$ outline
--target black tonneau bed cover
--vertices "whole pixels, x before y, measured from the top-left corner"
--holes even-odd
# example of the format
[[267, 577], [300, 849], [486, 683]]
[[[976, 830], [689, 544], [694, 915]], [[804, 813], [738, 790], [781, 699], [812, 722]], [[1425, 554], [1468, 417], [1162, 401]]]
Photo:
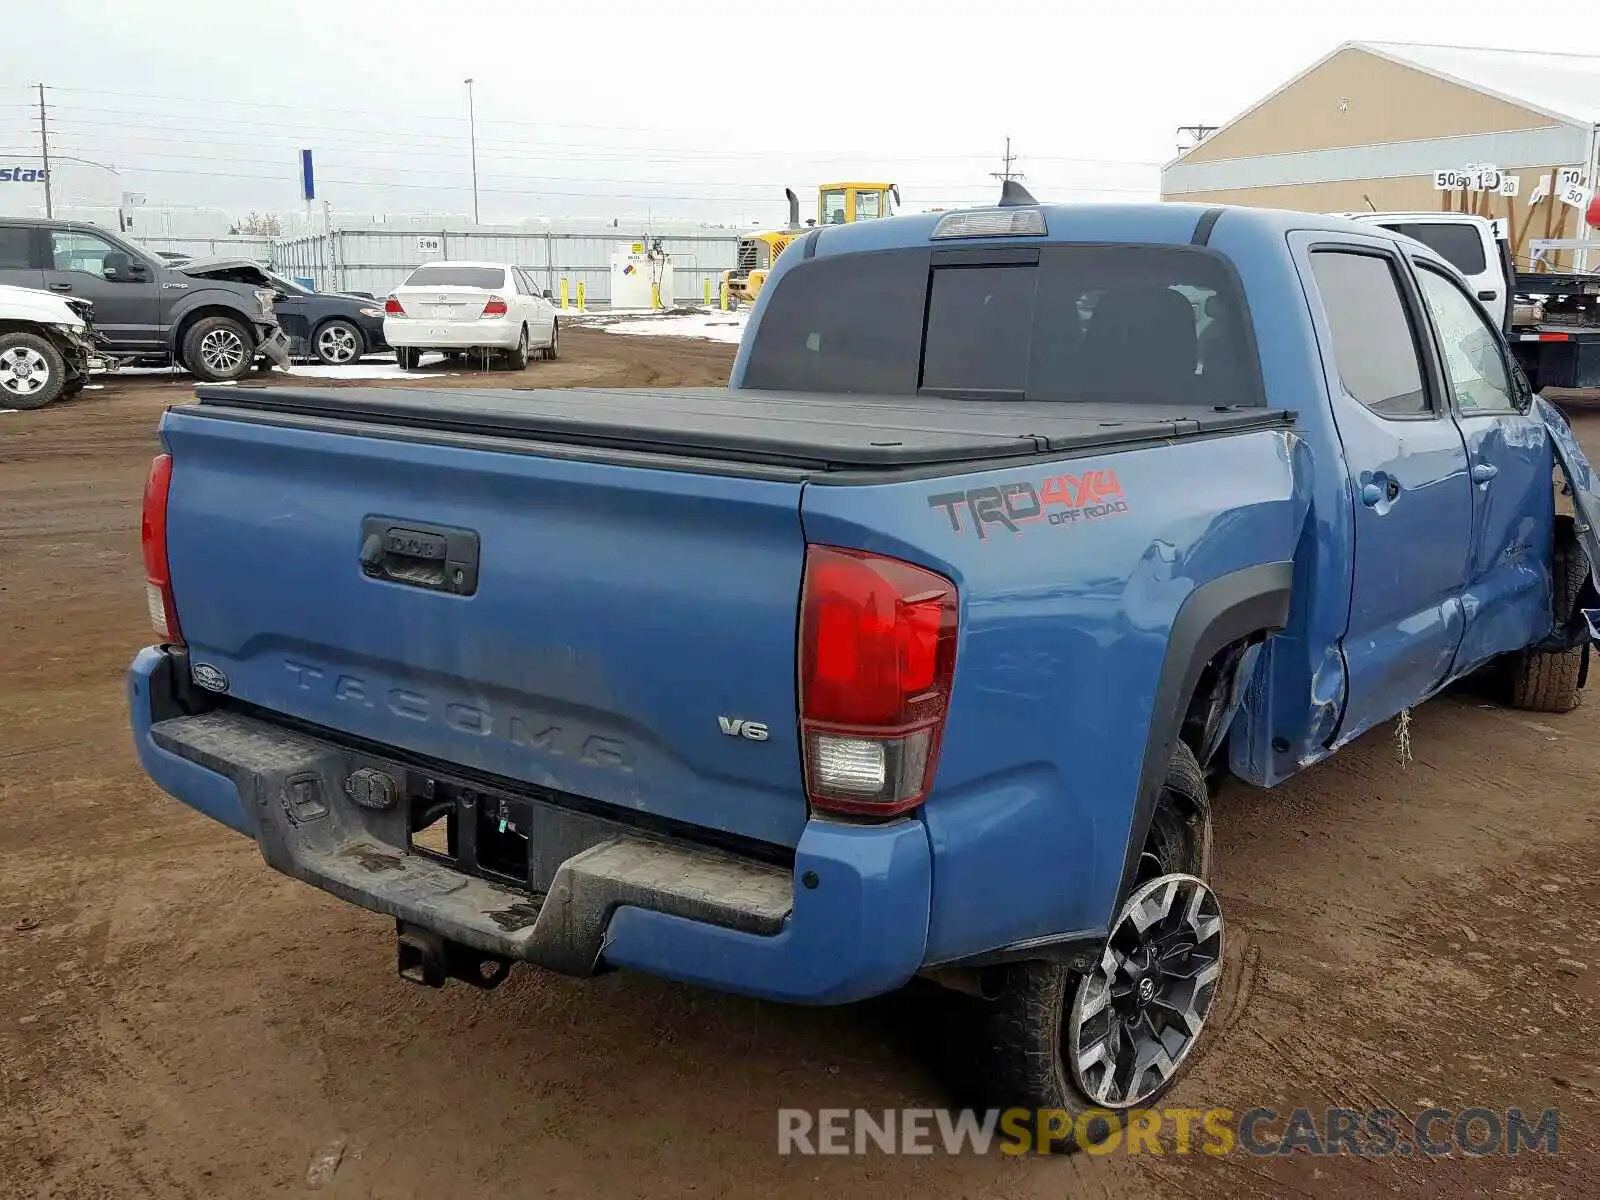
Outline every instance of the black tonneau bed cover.
[[1291, 411], [1258, 407], [1216, 409], [1209, 406], [1083, 404], [696, 388], [619, 389], [587, 388], [537, 390], [416, 388], [307, 389], [203, 386], [196, 389], [200, 405], [216, 411], [237, 410], [324, 422], [352, 423], [386, 429], [473, 435], [827, 471], [893, 470], [1149, 443], [1293, 424]]

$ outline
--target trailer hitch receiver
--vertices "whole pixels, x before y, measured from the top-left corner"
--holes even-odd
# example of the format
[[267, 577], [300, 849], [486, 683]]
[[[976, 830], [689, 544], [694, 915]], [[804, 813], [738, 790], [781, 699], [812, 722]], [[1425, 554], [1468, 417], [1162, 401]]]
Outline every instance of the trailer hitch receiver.
[[511, 959], [482, 951], [451, 940], [437, 933], [403, 921], [397, 921], [397, 971], [402, 978], [420, 985], [437, 988], [443, 986], [447, 979], [458, 979], [486, 991], [498, 986], [510, 973]]

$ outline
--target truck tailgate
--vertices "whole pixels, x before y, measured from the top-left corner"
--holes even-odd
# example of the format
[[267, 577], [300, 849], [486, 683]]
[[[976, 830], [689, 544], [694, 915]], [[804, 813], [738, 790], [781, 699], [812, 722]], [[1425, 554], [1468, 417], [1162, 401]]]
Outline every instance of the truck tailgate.
[[[796, 734], [796, 627], [804, 547], [799, 513], [800, 483], [628, 466], [383, 436], [378, 430], [261, 423], [216, 409], [186, 407], [169, 411], [162, 432], [174, 463], [169, 503], [168, 552], [179, 621], [198, 674], [240, 701], [344, 734], [560, 793], [788, 847], [797, 842], [807, 815]], [[766, 725], [767, 741], [739, 735], [741, 720]]]

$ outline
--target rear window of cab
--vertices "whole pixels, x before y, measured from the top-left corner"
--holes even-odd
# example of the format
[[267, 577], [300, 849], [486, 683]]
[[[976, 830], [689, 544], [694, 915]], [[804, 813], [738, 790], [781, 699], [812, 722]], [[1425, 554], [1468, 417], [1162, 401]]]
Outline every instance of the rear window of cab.
[[1214, 252], [1200, 248], [1137, 245], [916, 248], [813, 259], [795, 266], [775, 284], [752, 345], [743, 386], [756, 389], [1068, 402], [1148, 404], [1265, 405], [1259, 362], [1241, 286], [1229, 262]]

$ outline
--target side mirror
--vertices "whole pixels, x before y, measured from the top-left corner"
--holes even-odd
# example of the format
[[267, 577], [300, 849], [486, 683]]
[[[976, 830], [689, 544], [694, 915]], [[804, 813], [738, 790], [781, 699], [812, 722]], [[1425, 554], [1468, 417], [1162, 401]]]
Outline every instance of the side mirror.
[[289, 294], [280, 290], [275, 289], [273, 293], [274, 302], [281, 302], [290, 299]]
[[144, 264], [133, 260], [127, 267], [126, 276], [129, 280], [136, 282], [146, 281], [149, 277], [148, 270]]
[[554, 298], [553, 293], [551, 289], [546, 288], [542, 292], [542, 298], [549, 300], [553, 300]]

